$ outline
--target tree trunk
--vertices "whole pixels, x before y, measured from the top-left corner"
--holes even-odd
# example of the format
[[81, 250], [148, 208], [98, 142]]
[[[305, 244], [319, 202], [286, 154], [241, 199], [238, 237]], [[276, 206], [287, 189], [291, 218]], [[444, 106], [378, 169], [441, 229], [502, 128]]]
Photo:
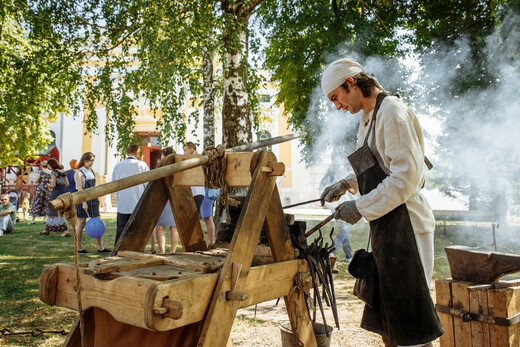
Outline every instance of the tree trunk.
[[203, 142], [204, 148], [215, 145], [215, 133], [214, 110], [214, 98], [215, 92], [213, 76], [213, 52], [206, 48], [203, 49], [203, 73], [204, 95], [203, 134]]
[[244, 13], [235, 2], [223, 3], [223, 9], [229, 19], [225, 26], [225, 30], [223, 40], [225, 54], [224, 59], [224, 77], [223, 116], [223, 142], [227, 147], [231, 147], [247, 143], [252, 141], [251, 118], [247, 89], [247, 23], [250, 13]]

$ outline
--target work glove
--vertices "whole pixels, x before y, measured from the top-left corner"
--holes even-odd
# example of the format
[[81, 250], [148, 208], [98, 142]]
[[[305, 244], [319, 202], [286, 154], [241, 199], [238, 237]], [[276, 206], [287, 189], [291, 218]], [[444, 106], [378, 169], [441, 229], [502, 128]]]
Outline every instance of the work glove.
[[345, 194], [345, 193], [350, 186], [349, 185], [344, 179], [341, 180], [329, 186], [324, 189], [321, 195], [321, 205], [324, 206], [324, 202], [333, 202], [339, 200], [340, 197]]
[[352, 201], [347, 201], [342, 203], [336, 207], [336, 211], [334, 217], [336, 219], [340, 219], [350, 224], [355, 224], [360, 220], [362, 216], [359, 212], [357, 208], [354, 200], [350, 200]]

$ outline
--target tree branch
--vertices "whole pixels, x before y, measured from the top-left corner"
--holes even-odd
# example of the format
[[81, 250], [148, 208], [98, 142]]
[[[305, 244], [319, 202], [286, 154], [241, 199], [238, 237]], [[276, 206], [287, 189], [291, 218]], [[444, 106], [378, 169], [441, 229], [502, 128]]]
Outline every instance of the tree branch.
[[373, 12], [375, 16], [383, 27], [387, 32], [387, 33], [391, 35], [392, 34], [391, 32], [383, 20], [382, 20], [374, 9], [368, 5], [362, 0], [360, 0], [361, 3], [368, 8], [373, 11]]

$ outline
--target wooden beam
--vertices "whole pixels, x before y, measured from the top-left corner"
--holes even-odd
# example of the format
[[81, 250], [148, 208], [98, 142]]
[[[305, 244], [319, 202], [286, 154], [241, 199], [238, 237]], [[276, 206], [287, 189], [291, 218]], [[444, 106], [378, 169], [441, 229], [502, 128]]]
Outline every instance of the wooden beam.
[[[207, 246], [199, 219], [192, 192], [190, 187], [182, 186], [178, 185], [177, 178], [170, 176], [166, 176], [163, 180], [175, 220], [180, 241], [184, 251], [189, 252], [207, 250]], [[197, 167], [198, 170], [202, 173], [202, 167]], [[179, 156], [175, 156], [174, 160], [178, 160]]]
[[[286, 221], [277, 187], [275, 186], [270, 200], [264, 225], [274, 260], [278, 262], [295, 259], [295, 255]], [[312, 323], [306, 309], [301, 309], [306, 307], [304, 294], [294, 291], [283, 298], [285, 303], [292, 328], [297, 330], [297, 335], [304, 346], [316, 346], [317, 344]]]
[[259, 158], [237, 225], [229, 250], [227, 258], [219, 277], [207, 315], [204, 321], [203, 328], [199, 337], [198, 346], [224, 346], [227, 342], [238, 307], [239, 302], [226, 300], [226, 292], [231, 291], [233, 263], [242, 264], [241, 272], [236, 284], [235, 291], [248, 292], [244, 290], [254, 253], [260, 234], [267, 210], [275, 184], [276, 176], [270, 176], [259, 169], [263, 166], [269, 166], [269, 162], [276, 162], [275, 156], [270, 152], [262, 152]]
[[[229, 168], [226, 172], [225, 178], [229, 187], [246, 187], [250, 185], [251, 181], [250, 162], [254, 153], [250, 152], [244, 152], [242, 153], [229, 153], [226, 155], [227, 159], [227, 167]], [[175, 186], [203, 186], [205, 185], [202, 165], [185, 171], [175, 173], [174, 178]], [[195, 155], [184, 155], [175, 157], [175, 162], [180, 163], [186, 160], [192, 159]]]

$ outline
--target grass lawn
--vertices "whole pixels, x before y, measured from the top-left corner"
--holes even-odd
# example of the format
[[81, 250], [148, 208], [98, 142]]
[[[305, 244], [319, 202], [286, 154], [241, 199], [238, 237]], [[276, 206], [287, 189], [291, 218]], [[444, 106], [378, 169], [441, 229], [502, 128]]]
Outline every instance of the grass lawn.
[[[73, 263], [73, 238], [60, 238], [58, 232], [47, 236], [39, 234], [44, 228], [44, 223], [38, 218], [35, 225], [28, 225], [26, 221], [18, 223], [15, 232], [0, 237], [0, 331], [7, 328], [13, 332], [27, 332], [36, 329], [47, 331], [70, 330], [76, 316], [75, 312], [62, 308], [49, 306], [41, 302], [38, 297], [38, 277], [46, 265], [57, 263]], [[441, 221], [437, 226], [435, 238], [435, 279], [451, 277], [443, 249], [447, 245], [457, 244], [472, 246], [478, 246], [493, 242], [491, 223], [453, 222], [447, 222], [445, 232]], [[58, 334], [44, 334], [39, 336], [23, 335], [0, 336], [0, 345], [13, 346], [58, 346], [63, 344], [65, 337]], [[366, 247], [368, 232], [368, 223], [361, 222], [354, 226], [351, 235], [352, 250]], [[113, 249], [116, 223], [115, 214], [102, 214], [102, 218], [108, 227], [104, 237], [104, 247]], [[85, 249], [92, 252], [88, 255], [80, 255], [80, 262], [86, 262], [106, 255], [99, 255], [96, 251], [96, 241], [84, 234], [83, 243]], [[498, 236], [497, 243], [519, 253], [520, 247], [518, 242], [510, 241], [510, 237]], [[510, 234], [519, 235], [520, 227], [512, 225]], [[331, 222], [322, 229], [327, 235], [335, 223]], [[347, 263], [341, 263], [340, 271], [347, 272]], [[344, 259], [344, 253], [340, 249], [337, 255], [340, 261]], [[319, 221], [307, 221], [308, 229]]]

